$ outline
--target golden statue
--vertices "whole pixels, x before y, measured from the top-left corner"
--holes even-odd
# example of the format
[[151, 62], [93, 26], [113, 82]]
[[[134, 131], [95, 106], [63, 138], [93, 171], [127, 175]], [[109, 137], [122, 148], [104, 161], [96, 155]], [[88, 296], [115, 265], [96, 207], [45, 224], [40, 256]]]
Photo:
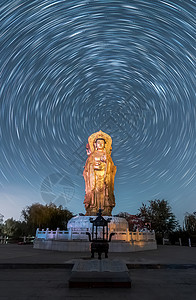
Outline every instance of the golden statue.
[[89, 215], [92, 216], [97, 215], [99, 208], [103, 209], [102, 210], [102, 215], [106, 215], [110, 216], [113, 208], [115, 206], [114, 187], [114, 179], [116, 172], [116, 167], [113, 162], [111, 156], [112, 144], [112, 140], [110, 136], [103, 132], [99, 131], [91, 135], [88, 139], [88, 143], [86, 148], [88, 157], [85, 165], [83, 174], [85, 181], [85, 198], [84, 202], [87, 216]]

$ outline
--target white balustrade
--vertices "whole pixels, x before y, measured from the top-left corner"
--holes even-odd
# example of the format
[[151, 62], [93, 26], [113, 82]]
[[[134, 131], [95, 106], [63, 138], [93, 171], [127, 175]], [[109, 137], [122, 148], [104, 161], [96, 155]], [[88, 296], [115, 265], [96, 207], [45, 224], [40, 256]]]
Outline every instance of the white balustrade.
[[7, 244], [7, 237], [5, 236], [0, 236], [0, 244]]
[[[41, 230], [37, 229], [36, 233], [36, 237], [37, 239], [50, 240], [50, 239], [55, 240], [88, 240], [88, 236], [86, 235], [86, 231], [89, 231], [91, 234], [91, 230], [89, 230], [83, 231], [76, 228], [71, 228], [67, 231], [63, 230], [59, 230], [59, 228], [58, 227], [56, 231], [50, 230], [48, 228], [45, 230]], [[153, 232], [130, 232], [127, 230], [126, 232], [124, 231], [115, 232], [115, 236], [112, 236], [112, 240], [116, 240], [127, 241], [127, 242], [132, 241], [154, 241], [155, 239], [155, 233]], [[109, 231], [108, 234], [108, 238], [110, 233], [115, 231]], [[100, 237], [101, 237], [101, 232], [99, 233]]]
[[137, 231], [139, 232], [132, 232], [128, 233], [130, 234], [130, 240], [135, 241], [155, 241], [155, 233], [153, 232], [141, 232]]

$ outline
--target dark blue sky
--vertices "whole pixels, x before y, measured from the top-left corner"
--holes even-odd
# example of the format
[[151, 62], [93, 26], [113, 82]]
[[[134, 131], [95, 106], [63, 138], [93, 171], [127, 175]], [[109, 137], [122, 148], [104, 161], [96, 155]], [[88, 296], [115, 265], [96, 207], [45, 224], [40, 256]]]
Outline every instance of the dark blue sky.
[[109, 133], [113, 140], [113, 160], [117, 168], [115, 183], [116, 206], [112, 213], [123, 211], [135, 214], [142, 203], [152, 199], [167, 199], [181, 223], [185, 212], [192, 212], [196, 210], [196, 137], [195, 63], [196, 29], [195, 23], [196, 7], [195, 1], [188, 0], [164, 1], [127, 1], [123, 0], [119, 1], [73, 1], [52, 0], [38, 1], [7, 0], [1, 2], [1, 34], [0, 53], [1, 61], [0, 108], [0, 211], [6, 218], [10, 217], [19, 218], [22, 208], [35, 202], [62, 204], [75, 213], [84, 212], [84, 182], [82, 173], [86, 158], [85, 146], [89, 135], [99, 130]]

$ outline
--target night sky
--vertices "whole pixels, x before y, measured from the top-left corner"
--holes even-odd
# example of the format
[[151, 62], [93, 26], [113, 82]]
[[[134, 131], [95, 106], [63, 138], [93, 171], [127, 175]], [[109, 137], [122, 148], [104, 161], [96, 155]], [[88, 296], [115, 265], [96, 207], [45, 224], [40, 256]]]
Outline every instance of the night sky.
[[84, 212], [84, 180], [82, 176], [83, 168], [87, 157], [85, 148], [89, 135], [101, 129], [113, 138], [112, 158], [117, 168], [115, 183], [116, 206], [112, 213], [126, 211], [134, 215], [142, 204], [154, 199], [167, 199], [174, 213], [181, 223], [186, 212], [196, 212], [196, 135], [195, 62], [196, 2], [189, 0], [162, 1], [124, 0], [118, 1], [32, 0], [28, 1], [16, 0], [1, 0], [1, 30], [0, 55], [1, 65], [0, 102], [0, 213], [4, 215], [4, 220], [11, 217], [19, 220], [21, 210], [26, 206], [36, 202], [44, 204], [52, 202], [66, 207], [74, 213]]

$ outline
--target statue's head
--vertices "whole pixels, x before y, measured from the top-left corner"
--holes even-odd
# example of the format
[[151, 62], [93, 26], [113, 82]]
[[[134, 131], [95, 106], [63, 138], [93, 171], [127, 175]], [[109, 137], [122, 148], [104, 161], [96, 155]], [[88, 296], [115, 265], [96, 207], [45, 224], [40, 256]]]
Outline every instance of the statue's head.
[[99, 150], [104, 150], [105, 148], [105, 140], [101, 138], [100, 138], [96, 140], [96, 149]]
[[90, 147], [91, 155], [94, 151], [98, 150], [104, 151], [103, 150], [109, 155], [111, 154], [111, 149], [112, 141], [111, 137], [107, 134], [103, 132], [100, 129], [100, 131], [93, 133], [90, 137], [89, 135], [88, 142]]

